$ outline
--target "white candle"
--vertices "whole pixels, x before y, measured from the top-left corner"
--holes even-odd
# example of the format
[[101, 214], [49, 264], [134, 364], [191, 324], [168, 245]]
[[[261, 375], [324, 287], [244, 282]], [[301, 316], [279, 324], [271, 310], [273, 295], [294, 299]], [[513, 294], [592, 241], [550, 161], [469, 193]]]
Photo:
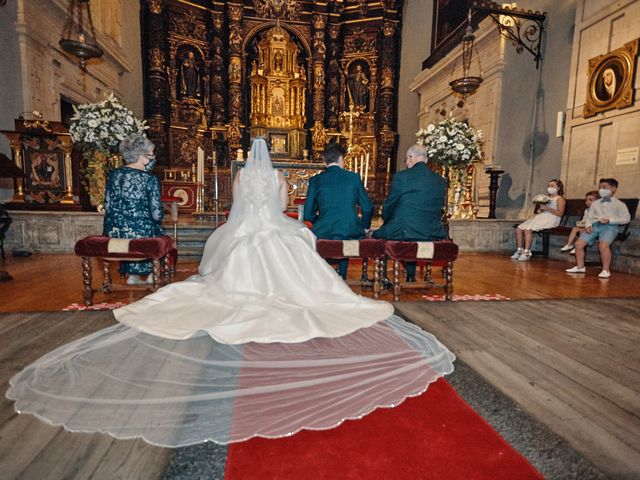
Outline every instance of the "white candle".
[[243, 151], [241, 148], [237, 150], [237, 160], [242, 161], [244, 160]]
[[361, 155], [360, 162], [360, 176], [362, 180], [364, 177], [364, 172], [365, 160], [364, 155]]
[[390, 173], [391, 159], [392, 158], [388, 157], [387, 166], [387, 173]]
[[368, 177], [369, 163], [369, 159], [370, 157], [368, 152], [366, 155], [365, 173], [364, 180], [364, 184], [365, 188], [367, 187]]
[[204, 167], [205, 153], [203, 148], [199, 146], [197, 150], [197, 182], [199, 183], [203, 183], [204, 181]]
[[358, 163], [359, 157], [355, 157], [354, 163], [354, 167], [353, 171], [356, 173], [360, 172], [359, 171], [358, 167]]

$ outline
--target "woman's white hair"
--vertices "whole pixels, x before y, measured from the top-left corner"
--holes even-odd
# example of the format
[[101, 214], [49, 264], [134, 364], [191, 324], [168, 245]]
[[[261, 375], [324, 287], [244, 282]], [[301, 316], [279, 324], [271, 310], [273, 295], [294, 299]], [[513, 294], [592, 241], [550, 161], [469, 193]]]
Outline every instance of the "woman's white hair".
[[419, 157], [423, 157], [426, 162], [428, 158], [426, 146], [417, 143], [413, 145], [407, 150], [407, 156]]
[[126, 164], [136, 163], [140, 155], [145, 155], [154, 148], [155, 145], [144, 135], [134, 134], [122, 140], [119, 146], [119, 150], [123, 157]]

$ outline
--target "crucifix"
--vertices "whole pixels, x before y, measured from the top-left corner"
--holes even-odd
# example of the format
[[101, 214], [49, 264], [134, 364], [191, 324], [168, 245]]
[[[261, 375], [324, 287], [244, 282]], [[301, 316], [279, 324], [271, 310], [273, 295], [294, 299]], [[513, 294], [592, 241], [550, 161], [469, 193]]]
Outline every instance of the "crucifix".
[[[349, 122], [349, 126], [348, 130], [349, 132], [347, 140], [347, 155], [345, 159], [346, 167], [348, 170], [352, 170], [352, 160], [351, 155], [353, 148], [353, 119], [360, 116], [360, 111], [356, 110], [352, 101], [351, 100], [348, 112], [342, 112], [342, 117], [346, 119], [348, 116]], [[349, 92], [349, 96], [351, 96], [350, 91]]]

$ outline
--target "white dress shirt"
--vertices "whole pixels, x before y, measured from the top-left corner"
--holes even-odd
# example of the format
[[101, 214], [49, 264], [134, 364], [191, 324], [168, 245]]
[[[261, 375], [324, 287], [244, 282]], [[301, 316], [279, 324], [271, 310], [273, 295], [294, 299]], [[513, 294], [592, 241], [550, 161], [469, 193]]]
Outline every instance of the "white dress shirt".
[[586, 224], [591, 225], [598, 222], [602, 219], [608, 219], [610, 224], [617, 225], [630, 223], [630, 214], [625, 203], [614, 197], [609, 197], [607, 198], [601, 198], [593, 202], [589, 210]]

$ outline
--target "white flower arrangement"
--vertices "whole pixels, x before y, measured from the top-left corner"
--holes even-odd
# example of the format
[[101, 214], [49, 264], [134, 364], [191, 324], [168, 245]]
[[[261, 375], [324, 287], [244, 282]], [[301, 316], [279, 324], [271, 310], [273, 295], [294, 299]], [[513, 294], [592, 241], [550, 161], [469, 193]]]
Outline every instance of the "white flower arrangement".
[[424, 145], [427, 149], [427, 153], [430, 161], [437, 165], [445, 167], [461, 167], [466, 166], [481, 158], [481, 145], [482, 131], [474, 129], [465, 123], [449, 117], [437, 125], [431, 124], [416, 133], [417, 143]]
[[103, 102], [74, 106], [74, 115], [71, 119], [70, 133], [74, 142], [79, 145], [85, 150], [92, 150], [101, 152], [106, 155], [117, 153], [120, 142], [126, 137], [133, 134], [143, 134], [148, 127], [145, 122], [136, 118], [132, 111], [126, 108], [111, 92]]
[[82, 181], [90, 197], [92, 205], [96, 206], [100, 212], [104, 200], [104, 193], [106, 181], [109, 170], [118, 166], [117, 158], [120, 142], [129, 135], [137, 134], [142, 135], [147, 128], [146, 122], [136, 118], [132, 111], [127, 108], [111, 93], [101, 102], [81, 105], [73, 108], [75, 113], [71, 119], [70, 132], [73, 142], [82, 149], [82, 153], [86, 163], [82, 170]]

